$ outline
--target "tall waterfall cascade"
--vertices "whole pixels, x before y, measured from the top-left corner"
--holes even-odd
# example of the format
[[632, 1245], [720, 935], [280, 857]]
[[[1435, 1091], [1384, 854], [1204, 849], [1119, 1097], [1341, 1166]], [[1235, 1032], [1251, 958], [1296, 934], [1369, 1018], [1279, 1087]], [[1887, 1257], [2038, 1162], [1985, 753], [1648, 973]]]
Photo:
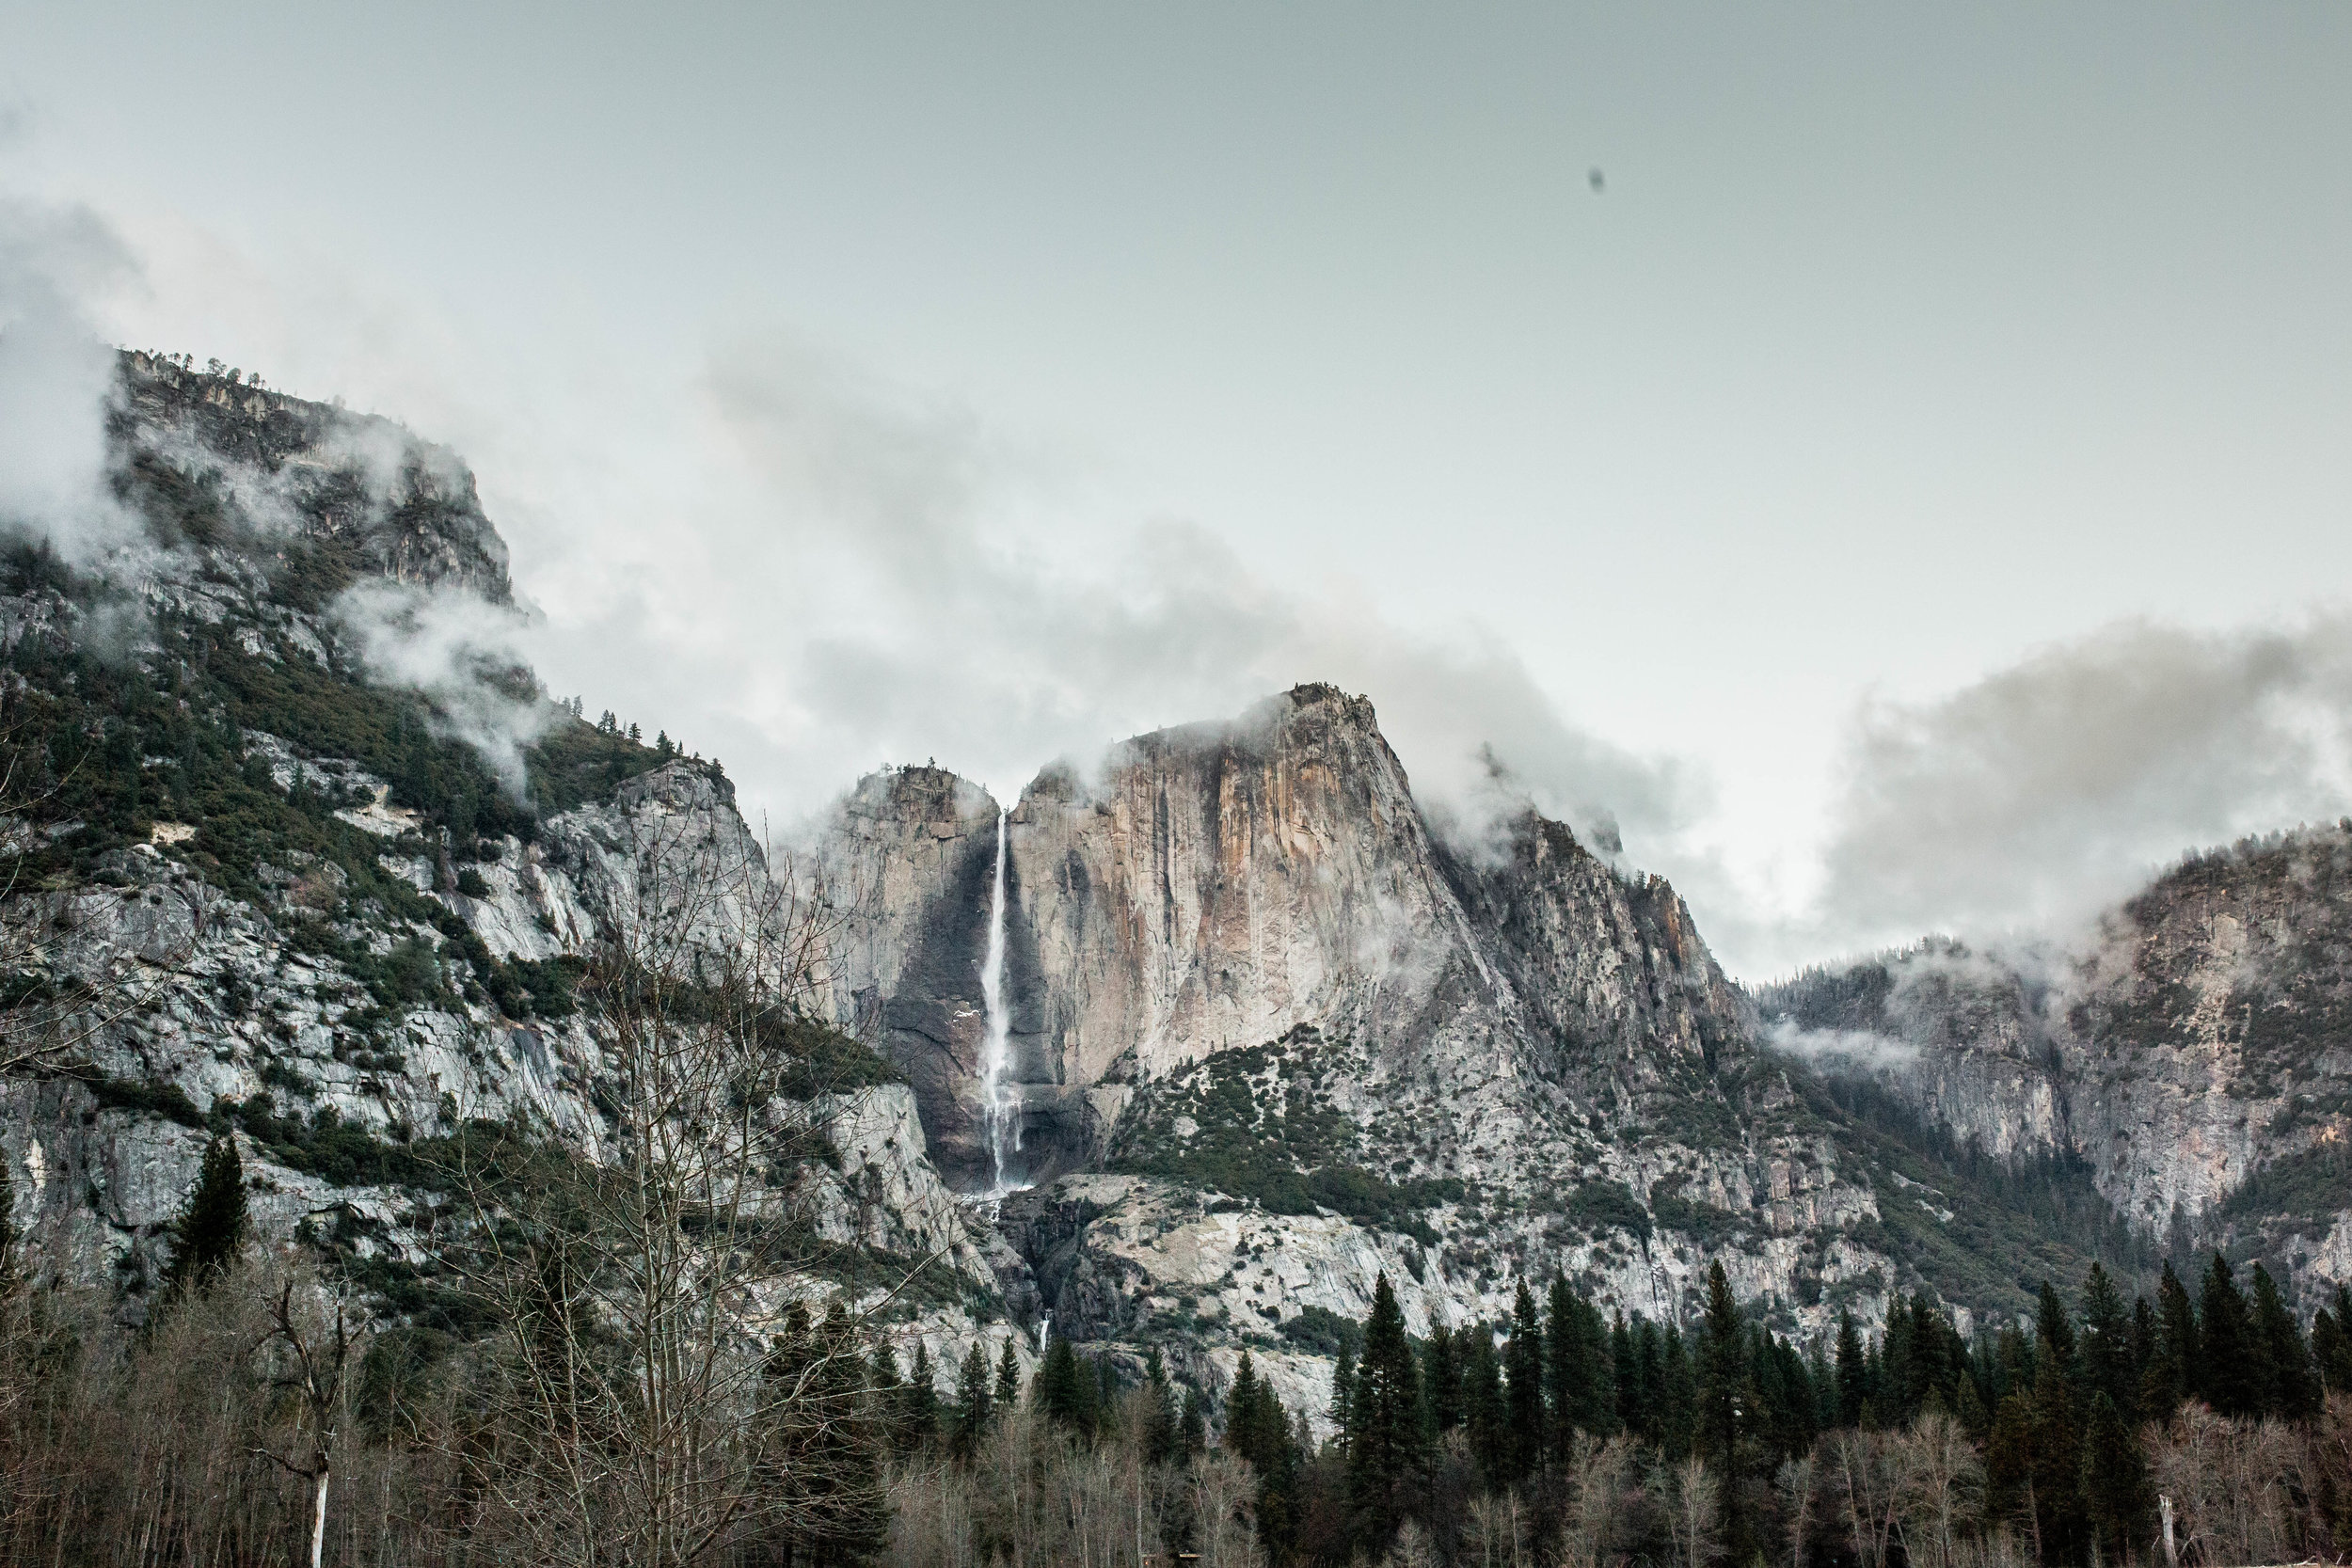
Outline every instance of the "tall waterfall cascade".
[[1009, 1014], [1003, 991], [1006, 944], [1007, 814], [999, 808], [992, 900], [987, 944], [981, 977], [986, 1026], [980, 1064], [984, 1131], [993, 1170], [990, 1196], [1000, 1196], [1020, 1185], [1010, 1158], [1021, 1150], [1022, 1130], [1016, 1096], [1008, 1081], [1011, 1068]]

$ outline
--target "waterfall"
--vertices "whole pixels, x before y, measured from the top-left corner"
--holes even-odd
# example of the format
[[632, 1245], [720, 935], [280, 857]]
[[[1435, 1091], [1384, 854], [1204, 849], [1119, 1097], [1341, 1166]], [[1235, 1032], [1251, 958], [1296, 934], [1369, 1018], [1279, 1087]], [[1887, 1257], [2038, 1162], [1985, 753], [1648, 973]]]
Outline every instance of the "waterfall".
[[1002, 1196], [1015, 1186], [1008, 1161], [1008, 1148], [1016, 1154], [1021, 1147], [1021, 1128], [1016, 1097], [1010, 1093], [1006, 1080], [1010, 1069], [1009, 1023], [1003, 985], [1006, 935], [1007, 815], [999, 808], [992, 900], [987, 947], [981, 976], [986, 1029], [981, 1057], [981, 1087], [984, 1129], [993, 1165], [992, 1195]]

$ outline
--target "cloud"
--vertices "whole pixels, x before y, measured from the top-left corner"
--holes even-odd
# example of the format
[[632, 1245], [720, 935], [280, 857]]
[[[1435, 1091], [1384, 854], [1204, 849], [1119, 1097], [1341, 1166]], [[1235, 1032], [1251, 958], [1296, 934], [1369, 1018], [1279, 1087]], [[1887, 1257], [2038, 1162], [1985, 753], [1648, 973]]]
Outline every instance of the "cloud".
[[1267, 693], [1312, 679], [1370, 694], [1422, 793], [1474, 825], [1501, 813], [1497, 796], [1516, 794], [1590, 824], [1621, 816], [1647, 829], [1672, 825], [1685, 808], [1672, 769], [1624, 754], [1566, 723], [1507, 646], [1470, 630], [1451, 638], [1407, 633], [1346, 595], [1265, 581], [1216, 533], [1184, 521], [1162, 519], [1101, 531], [1074, 557], [1024, 549], [992, 530], [993, 513], [1028, 480], [1021, 455], [995, 449], [971, 415], [907, 399], [791, 352], [736, 358], [715, 372], [712, 389], [728, 430], [771, 486], [768, 493], [802, 559], [824, 561], [853, 616], [812, 621], [788, 655], [806, 723], [853, 758], [876, 745], [971, 758], [1005, 784], [1059, 753], [1086, 754], [1134, 730], [1234, 714]]
[[[1613, 749], [1566, 721], [1508, 646], [1472, 627], [1440, 634], [1398, 627], [1339, 583], [1270, 581], [1217, 533], [1183, 518], [1150, 517], [1046, 534], [1036, 518], [1072, 514], [1066, 467], [1009, 438], [960, 404], [891, 387], [787, 335], [730, 342], [709, 362], [675, 445], [691, 462], [569, 494], [559, 526], [524, 520], [523, 573], [547, 606], [548, 663], [628, 691], [639, 717], [723, 754], [747, 799], [791, 821], [822, 808], [859, 774], [883, 763], [938, 759], [1008, 799], [1047, 763], [1086, 768], [1120, 737], [1167, 725], [1236, 716], [1273, 692], [1317, 679], [1370, 695], [1422, 798], [1465, 840], [1532, 800], [1592, 832], [1668, 833], [1692, 814], [1697, 793], [1676, 768]], [[483, 462], [486, 498], [516, 489], [514, 471]]]
[[1867, 1030], [1802, 1028], [1789, 1019], [1782, 1019], [1766, 1030], [1766, 1041], [1772, 1048], [1798, 1057], [1825, 1071], [1865, 1073], [1905, 1068], [1918, 1061], [1920, 1047], [1907, 1040]]
[[108, 227], [89, 211], [0, 198], [0, 526], [50, 542], [65, 558], [82, 563], [137, 535], [137, 523], [115, 501], [107, 483], [105, 417], [114, 388], [114, 356], [92, 325], [85, 302], [137, 277], [129, 254]]
[[528, 779], [524, 750], [541, 736], [552, 714], [516, 651], [524, 618], [517, 612], [457, 589], [430, 590], [389, 579], [372, 578], [346, 589], [330, 607], [330, 616], [354, 642], [372, 679], [420, 691], [433, 704], [439, 732], [476, 750], [513, 797], [522, 799]]
[[[1866, 703], [1852, 720], [1820, 864], [1820, 895], [1797, 909], [1732, 875], [1706, 774], [1684, 762], [1629, 752], [1582, 729], [1553, 694], [1615, 672], [1532, 672], [1505, 640], [1473, 624], [1405, 626], [1350, 588], [1342, 546], [1327, 579], [1275, 578], [1210, 527], [1092, 506], [1081, 465], [1025, 446], [962, 402], [896, 387], [787, 334], [739, 330], [694, 367], [616, 362], [589, 332], [511, 354], [497, 337], [404, 305], [398, 289], [309, 265], [288, 277], [185, 236], [142, 248], [164, 300], [131, 337], [174, 339], [233, 304], [241, 357], [305, 393], [379, 403], [466, 454], [543, 617], [511, 635], [560, 687], [725, 759], [748, 803], [789, 823], [880, 764], [934, 758], [1008, 797], [1047, 761], [1092, 758], [1123, 735], [1239, 713], [1270, 692], [1311, 679], [1369, 694], [1431, 814], [1454, 841], [1477, 848], [1525, 803], [1569, 821], [1597, 847], [1620, 834], [1628, 862], [1669, 873], [1699, 911], [1706, 935], [1745, 974], [1947, 929], [1981, 938], [2078, 922], [2185, 848], [2345, 810], [2345, 626], [2341, 616], [2228, 634], [2130, 623], [2044, 652], [1938, 700]], [[505, 745], [503, 721], [484, 723], [485, 744]]]
[[2331, 611], [2282, 627], [2211, 633], [2134, 620], [2046, 650], [1947, 697], [1921, 705], [1867, 702], [1854, 721], [1819, 913], [1822, 930], [1855, 943], [1882, 942], [1934, 928], [1984, 935], [2030, 929], [2065, 935], [2185, 850], [2299, 822], [2331, 818], [2352, 806], [2352, 618]]

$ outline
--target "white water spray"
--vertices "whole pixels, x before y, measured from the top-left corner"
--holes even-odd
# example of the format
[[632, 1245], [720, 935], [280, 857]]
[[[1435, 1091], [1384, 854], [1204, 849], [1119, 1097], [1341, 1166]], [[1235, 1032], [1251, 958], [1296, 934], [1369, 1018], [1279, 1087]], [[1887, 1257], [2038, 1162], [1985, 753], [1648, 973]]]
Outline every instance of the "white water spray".
[[1017, 1107], [1005, 1080], [1010, 1069], [1009, 1022], [1003, 993], [1006, 931], [1007, 816], [999, 808], [992, 903], [987, 947], [981, 978], [986, 1024], [981, 1061], [981, 1085], [984, 1129], [993, 1164], [992, 1196], [1001, 1196], [1014, 1189], [1007, 1155], [1021, 1148], [1021, 1129]]

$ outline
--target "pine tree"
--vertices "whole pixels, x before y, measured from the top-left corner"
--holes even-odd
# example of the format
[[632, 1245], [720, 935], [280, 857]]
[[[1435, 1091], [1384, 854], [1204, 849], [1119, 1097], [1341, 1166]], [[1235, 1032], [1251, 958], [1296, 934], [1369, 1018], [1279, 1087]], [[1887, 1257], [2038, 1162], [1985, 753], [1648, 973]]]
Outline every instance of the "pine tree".
[[1980, 1393], [1977, 1380], [1967, 1376], [1960, 1382], [1955, 1418], [1973, 1441], [1982, 1447], [1988, 1440], [1993, 1419]]
[[2033, 1470], [2032, 1404], [2026, 1393], [2015, 1391], [2002, 1398], [1994, 1413], [1986, 1445], [1987, 1514], [1991, 1520], [2020, 1520], [2031, 1528], [2030, 1491]]
[[1850, 1310], [1840, 1307], [1836, 1334], [1836, 1367], [1838, 1425], [1851, 1430], [1861, 1425], [1863, 1408], [1869, 1395], [1866, 1356], [1859, 1332]]
[[2131, 1378], [2136, 1400], [2126, 1413], [2126, 1421], [2135, 1421], [2146, 1414], [2155, 1414], [2146, 1402], [2151, 1370], [2160, 1356], [2160, 1330], [2154, 1310], [2144, 1294], [2135, 1298], [2132, 1312], [2130, 1333]]
[[1093, 1363], [1095, 1395], [1093, 1430], [1103, 1430], [1109, 1425], [1117, 1409], [1120, 1386], [1114, 1365], [1107, 1356], [1097, 1354]]
[[2319, 1393], [2312, 1372], [2310, 1352], [2294, 1315], [2266, 1269], [2257, 1261], [2252, 1271], [2252, 1338], [2265, 1412], [2291, 1421], [2305, 1418], [2319, 1408]]
[[1189, 1462], [1205, 1451], [1207, 1437], [1206, 1406], [1197, 1386], [1187, 1386], [1184, 1391], [1179, 1426], [1182, 1449], [1184, 1459]]
[[1908, 1311], [1912, 1322], [1914, 1378], [1909, 1396], [1909, 1406], [1915, 1413], [1933, 1398], [1939, 1399], [1948, 1413], [1966, 1350], [1940, 1307], [1921, 1291], [1913, 1294]]
[[2030, 1393], [2035, 1372], [2035, 1354], [2032, 1343], [2012, 1323], [2004, 1325], [1997, 1333], [1993, 1362], [1994, 1372], [1994, 1386], [1996, 1397], [2005, 1398], [2011, 1393]]
[[1891, 1428], [1906, 1425], [1918, 1407], [1919, 1379], [1915, 1354], [1914, 1319], [1899, 1293], [1892, 1298], [1881, 1344], [1877, 1412], [1880, 1422]]
[[1270, 1559], [1286, 1559], [1295, 1527], [1298, 1455], [1282, 1405], [1269, 1386], [1257, 1376], [1249, 1353], [1245, 1349], [1228, 1402], [1226, 1440], [1228, 1447], [1249, 1464], [1258, 1481], [1256, 1510], [1260, 1538]]
[[2071, 1380], [2078, 1375], [2076, 1336], [2068, 1311], [2051, 1282], [2044, 1278], [2040, 1287], [2035, 1337], [2038, 1359], [2053, 1362], [2061, 1376]]
[[1248, 1458], [1248, 1448], [1257, 1430], [1257, 1403], [1259, 1386], [1252, 1354], [1245, 1348], [1238, 1361], [1234, 1380], [1226, 1396], [1223, 1445], [1239, 1457]]
[[2107, 1395], [2122, 1420], [2128, 1423], [2137, 1405], [2137, 1380], [2134, 1370], [2131, 1337], [2131, 1322], [2106, 1271], [2095, 1260], [2088, 1271], [2082, 1293], [2083, 1327], [2080, 1343], [2080, 1356], [2087, 1391]]
[[1660, 1442], [1668, 1461], [1677, 1463], [1690, 1456], [1693, 1446], [1697, 1408], [1696, 1381], [1687, 1348], [1677, 1325], [1667, 1325], [1661, 1355]]
[[2338, 1284], [2330, 1307], [2322, 1307], [2315, 1317], [2312, 1346], [2319, 1375], [2328, 1390], [2352, 1394], [2352, 1286]]
[[1354, 1357], [1351, 1346], [1343, 1342], [1336, 1358], [1328, 1417], [1337, 1430], [1337, 1438], [1343, 1453], [1351, 1439], [1355, 1418], [1353, 1398], [1355, 1384]]
[[1179, 1456], [1179, 1440], [1175, 1402], [1161, 1354], [1155, 1345], [1148, 1356], [1144, 1387], [1138, 1392], [1140, 1427], [1136, 1436], [1147, 1464], [1166, 1465]]
[[1053, 1336], [1037, 1379], [1034, 1396], [1034, 1406], [1048, 1419], [1071, 1433], [1090, 1437], [1095, 1399], [1095, 1382], [1090, 1369], [1082, 1368], [1071, 1341], [1058, 1335]]
[[2168, 1422], [2180, 1403], [2195, 1390], [2194, 1370], [2199, 1365], [2201, 1353], [2197, 1320], [2190, 1297], [2169, 1260], [2162, 1265], [2155, 1310], [2156, 1327], [2153, 1354], [2142, 1373], [2141, 1413], [2148, 1418]]
[[2136, 1557], [2149, 1540], [2150, 1486], [2146, 1462], [2127, 1422], [2106, 1390], [2093, 1393], [2084, 1443], [2083, 1493], [2093, 1541], [2103, 1561], [2121, 1561]]
[[1357, 1375], [1358, 1423], [1348, 1454], [1349, 1495], [1359, 1540], [1368, 1555], [1376, 1557], [1387, 1547], [1400, 1521], [1411, 1511], [1422, 1468], [1425, 1420], [1419, 1371], [1392, 1288], [1384, 1273], [1377, 1281]]
[[[2086, 1523], [2082, 1504], [2083, 1446], [2074, 1412], [2074, 1392], [2058, 1355], [2048, 1353], [2039, 1357], [2031, 1398], [2031, 1482], [2035, 1528], [2043, 1562], [2073, 1563], [2080, 1560]], [[2037, 1335], [2046, 1347], [2047, 1335]]]
[[[1817, 1433], [1814, 1418], [1814, 1395], [1804, 1363], [1793, 1347], [1758, 1324], [1753, 1330], [1749, 1361], [1749, 1379], [1757, 1400], [1756, 1425], [1772, 1454], [1791, 1459], [1810, 1449]], [[1941, 1394], [1931, 1392], [1930, 1399], [1939, 1399]]]
[[1485, 1489], [1497, 1492], [1508, 1486], [1511, 1459], [1508, 1436], [1509, 1415], [1491, 1332], [1482, 1323], [1466, 1332], [1469, 1345], [1465, 1374], [1465, 1418], [1470, 1450]]
[[2216, 1411], [2228, 1416], [2259, 1415], [2263, 1402], [2248, 1307], [2227, 1262], [2217, 1250], [2205, 1275], [2198, 1322], [2200, 1354], [2193, 1365], [2196, 1390]]
[[1695, 1449], [1722, 1477], [1722, 1509], [1725, 1542], [1733, 1561], [1744, 1561], [1752, 1552], [1740, 1500], [1746, 1413], [1754, 1399], [1747, 1376], [1743, 1324], [1720, 1260], [1709, 1265], [1707, 1305], [1700, 1327], [1696, 1408], [1693, 1436]]
[[1817, 1433], [1834, 1430], [1839, 1426], [1839, 1390], [1836, 1372], [1824, 1339], [1817, 1334], [1810, 1342], [1806, 1354], [1807, 1379], [1815, 1397], [1813, 1422]]
[[1615, 1373], [1610, 1333], [1597, 1309], [1581, 1296], [1571, 1295], [1568, 1318], [1574, 1345], [1569, 1382], [1573, 1428], [1601, 1438], [1619, 1429], [1615, 1415]]
[[974, 1343], [965, 1359], [959, 1381], [955, 1416], [954, 1446], [959, 1455], [968, 1457], [977, 1452], [993, 1418], [993, 1399], [987, 1360], [978, 1343]]
[[13, 1180], [8, 1160], [0, 1156], [0, 1294], [4, 1294], [15, 1277], [18, 1234], [13, 1218]]
[[1424, 1383], [1430, 1404], [1434, 1431], [1440, 1435], [1460, 1427], [1464, 1419], [1464, 1387], [1460, 1348], [1456, 1337], [1442, 1324], [1433, 1326], [1423, 1355]]
[[1010, 1411], [1019, 1405], [1020, 1377], [1017, 1356], [1012, 1338], [1009, 1337], [1004, 1342], [997, 1364], [993, 1392], [993, 1403], [999, 1410]]
[[1547, 1426], [1547, 1414], [1544, 1388], [1544, 1345], [1534, 1302], [1523, 1277], [1518, 1284], [1514, 1301], [1512, 1333], [1503, 1352], [1510, 1426], [1508, 1452], [1511, 1480], [1518, 1481], [1533, 1473], [1542, 1462]]
[[1584, 1363], [1574, 1298], [1564, 1277], [1555, 1275], [1548, 1294], [1545, 1329], [1547, 1402], [1549, 1418], [1545, 1446], [1554, 1464], [1565, 1464], [1570, 1452], [1580, 1410], [1584, 1406], [1591, 1378], [1589, 1366]]
[[[1656, 1323], [1640, 1315], [1627, 1335], [1631, 1347], [1630, 1359], [1620, 1357], [1619, 1411], [1621, 1427], [1653, 1445], [1661, 1443], [1661, 1416], [1664, 1397], [1662, 1339]], [[1629, 1374], [1621, 1370], [1630, 1365]]]
[[905, 1387], [903, 1421], [909, 1448], [917, 1450], [931, 1440], [937, 1430], [937, 1395], [934, 1368], [926, 1346], [918, 1339], [914, 1363]]
[[831, 1418], [811, 1422], [782, 1422], [779, 1449], [769, 1459], [795, 1504], [782, 1514], [784, 1556], [787, 1560], [803, 1552], [818, 1562], [854, 1562], [878, 1551], [887, 1535], [890, 1517], [888, 1494], [882, 1478], [881, 1454], [858, 1396], [867, 1386], [866, 1363], [856, 1353], [846, 1317], [835, 1307], [814, 1332], [800, 1335], [797, 1344], [781, 1340], [771, 1361], [779, 1386], [798, 1390], [810, 1407]]
[[176, 1246], [166, 1275], [167, 1293], [205, 1290], [230, 1267], [242, 1245], [248, 1219], [241, 1160], [232, 1135], [213, 1137], [203, 1156], [199, 1180], [175, 1227]]
[[895, 1352], [887, 1343], [877, 1346], [872, 1354], [868, 1380], [876, 1423], [891, 1452], [903, 1456], [914, 1448], [906, 1422], [907, 1402], [906, 1385], [898, 1368]]
[[1616, 1430], [1631, 1430], [1636, 1425], [1629, 1408], [1644, 1399], [1641, 1387], [1643, 1372], [1636, 1337], [1621, 1309], [1614, 1312], [1609, 1333], [1609, 1359], [1613, 1373], [1611, 1393]]

